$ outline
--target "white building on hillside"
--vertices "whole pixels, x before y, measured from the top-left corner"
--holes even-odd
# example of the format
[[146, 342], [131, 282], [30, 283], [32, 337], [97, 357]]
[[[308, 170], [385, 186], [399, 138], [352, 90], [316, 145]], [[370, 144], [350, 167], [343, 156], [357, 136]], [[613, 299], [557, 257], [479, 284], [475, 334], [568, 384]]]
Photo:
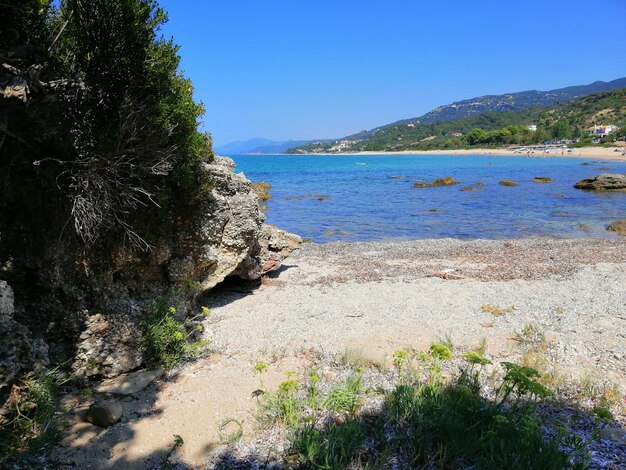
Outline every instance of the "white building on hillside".
[[588, 129], [590, 134], [601, 137], [607, 136], [607, 135], [616, 133], [621, 129], [614, 125], [600, 125], [598, 126], [594, 126]]

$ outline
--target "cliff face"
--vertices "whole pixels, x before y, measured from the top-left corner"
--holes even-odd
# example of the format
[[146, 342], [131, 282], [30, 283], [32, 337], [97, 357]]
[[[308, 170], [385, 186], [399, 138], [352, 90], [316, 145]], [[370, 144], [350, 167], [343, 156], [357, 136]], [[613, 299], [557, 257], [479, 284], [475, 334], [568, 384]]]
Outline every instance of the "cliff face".
[[[7, 386], [23, 369], [29, 369], [37, 360], [42, 363], [41, 351], [50, 351], [52, 362], [71, 359], [74, 373], [79, 377], [100, 376], [111, 377], [138, 367], [142, 364], [140, 320], [146, 305], [157, 298], [169, 295], [190, 307], [197, 296], [209, 290], [231, 275], [250, 280], [258, 279], [265, 273], [280, 267], [282, 260], [301, 243], [300, 237], [266, 224], [250, 181], [241, 173], [236, 175], [234, 162], [230, 158], [216, 157], [212, 162], [203, 164], [203, 170], [212, 184], [190, 215], [171, 221], [174, 229], [155, 243], [153, 250], [146, 254], [132, 252], [123, 247], [116, 248], [111, 255], [109, 265], [98, 273], [97, 279], [88, 275], [79, 281], [65, 278], [64, 293], [54, 297], [54, 304], [65, 307], [54, 315], [41, 304], [51, 301], [20, 298], [18, 290], [15, 296], [15, 318], [13, 314], [13, 290], [2, 280], [0, 336], [4, 337], [12, 331], [17, 333], [11, 342], [3, 340], [0, 346], [0, 389]], [[41, 270], [45, 273], [45, 263], [42, 259]], [[60, 256], [57, 247], [54, 256]]]

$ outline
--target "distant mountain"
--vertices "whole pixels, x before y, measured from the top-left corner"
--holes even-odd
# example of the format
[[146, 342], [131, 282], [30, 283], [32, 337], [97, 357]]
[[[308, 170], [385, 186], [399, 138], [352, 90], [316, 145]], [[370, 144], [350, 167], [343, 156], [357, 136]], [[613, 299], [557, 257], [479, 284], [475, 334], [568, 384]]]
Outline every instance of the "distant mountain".
[[419, 117], [402, 120], [391, 124], [430, 124], [436, 122], [458, 120], [478, 114], [491, 111], [513, 111], [527, 108], [537, 105], [542, 106], [554, 104], [558, 102], [566, 101], [603, 91], [617, 89], [626, 87], [626, 77], [607, 82], [599, 81], [586, 85], [568, 87], [546, 91], [533, 90], [499, 95], [488, 95], [461, 101], [439, 107]]
[[[214, 148], [215, 153], [225, 155], [258, 154], [273, 154], [285, 152], [289, 148], [305, 145], [313, 141], [313, 139], [309, 140], [301, 140], [277, 141], [261, 138], [255, 138], [244, 141], [237, 141], [215, 147]], [[316, 140], [316, 142], [330, 142], [334, 139], [326, 139], [324, 140]]]
[[328, 143], [313, 142], [301, 147], [290, 149], [287, 153], [337, 153], [346, 152], [450, 149], [480, 147], [499, 147], [509, 145], [536, 144], [551, 140], [580, 139], [580, 145], [591, 144], [592, 138], [588, 130], [593, 126], [602, 126], [613, 125], [626, 131], [626, 87], [618, 89], [603, 91], [566, 101], [562, 101], [549, 105], [533, 105], [517, 110], [487, 111], [459, 119], [427, 123], [398, 123], [382, 127], [368, 133], [361, 138], [349, 137], [342, 140]]
[[[626, 88], [626, 77], [607, 82], [599, 81], [587, 85], [573, 86], [546, 91], [533, 90], [499, 95], [487, 95], [456, 102], [439, 107], [421, 116], [402, 120], [357, 133], [329, 143], [322, 141], [311, 141], [308, 145], [294, 146], [287, 153], [318, 152], [346, 152], [358, 150], [376, 150], [380, 148], [379, 140], [392, 140], [391, 134], [396, 139], [405, 139], [405, 135], [395, 135], [397, 128], [405, 126], [417, 126], [422, 129], [427, 125], [444, 122], [462, 120], [487, 113], [505, 111], [518, 111], [534, 107], [548, 106], [605, 91]], [[405, 147], [406, 143], [401, 143], [396, 147]], [[420, 135], [419, 131], [413, 134]]]

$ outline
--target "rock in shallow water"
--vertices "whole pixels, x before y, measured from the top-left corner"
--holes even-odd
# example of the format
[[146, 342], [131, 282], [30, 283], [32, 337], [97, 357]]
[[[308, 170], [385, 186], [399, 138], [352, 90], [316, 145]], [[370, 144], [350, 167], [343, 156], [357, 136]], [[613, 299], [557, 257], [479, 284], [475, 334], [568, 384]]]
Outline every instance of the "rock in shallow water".
[[626, 219], [622, 219], [613, 222], [608, 226], [608, 230], [610, 231], [617, 232], [619, 236], [620, 235], [622, 236], [626, 236]]
[[578, 189], [600, 191], [626, 191], [626, 175], [618, 174], [602, 174], [595, 177], [584, 179], [576, 183], [574, 187]]

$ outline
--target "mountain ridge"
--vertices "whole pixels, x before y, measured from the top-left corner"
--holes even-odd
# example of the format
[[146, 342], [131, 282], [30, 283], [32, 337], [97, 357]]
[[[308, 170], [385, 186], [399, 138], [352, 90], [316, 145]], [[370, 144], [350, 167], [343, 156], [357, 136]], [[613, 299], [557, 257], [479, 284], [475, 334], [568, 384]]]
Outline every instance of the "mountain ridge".
[[[367, 141], [380, 131], [394, 126], [421, 125], [460, 120], [481, 114], [498, 111], [517, 111], [530, 108], [534, 106], [546, 106], [569, 101], [603, 91], [626, 88], [626, 76], [609, 81], [597, 81], [584, 85], [574, 85], [545, 91], [531, 90], [495, 95], [485, 95], [455, 102], [440, 106], [418, 117], [404, 119], [353, 134], [334, 141], [338, 144], [342, 141]], [[309, 144], [322, 144], [327, 142], [319, 141], [309, 141]], [[288, 152], [298, 151], [298, 147], [291, 147]]]

